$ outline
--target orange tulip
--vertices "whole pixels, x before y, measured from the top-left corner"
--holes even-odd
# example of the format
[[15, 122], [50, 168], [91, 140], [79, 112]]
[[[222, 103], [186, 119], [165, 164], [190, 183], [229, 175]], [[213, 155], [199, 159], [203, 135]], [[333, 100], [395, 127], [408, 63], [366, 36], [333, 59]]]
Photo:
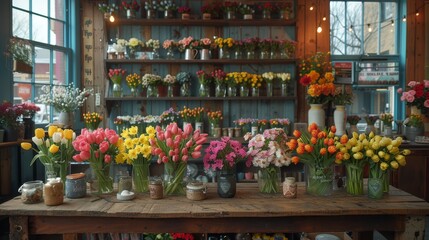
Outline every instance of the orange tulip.
[[309, 153], [313, 152], [314, 148], [312, 145], [307, 144], [306, 146], [305, 144], [305, 151]]
[[343, 135], [342, 137], [341, 135], [340, 142], [342, 144], [346, 144], [348, 141], [348, 136], [347, 135]]
[[314, 130], [318, 130], [318, 127], [316, 123], [311, 123], [308, 128], [308, 131], [311, 132]]
[[334, 154], [337, 150], [335, 146], [333, 145], [332, 145], [328, 147], [328, 151], [330, 154]]
[[337, 152], [336, 156], [336, 160], [337, 160], [341, 161], [343, 158], [343, 153], [341, 152]]
[[312, 138], [313, 137], [317, 137], [319, 132], [318, 130], [312, 130], [311, 133]]
[[328, 146], [334, 145], [335, 142], [333, 138], [329, 138], [328, 141]]
[[316, 144], [317, 142], [317, 138], [313, 137], [312, 136], [310, 140], [311, 144]]
[[321, 155], [325, 155], [327, 153], [327, 149], [325, 148], [321, 148], [320, 151], [319, 151]]
[[303, 147], [298, 147], [296, 150], [297, 153], [300, 154], [304, 154], [305, 152], [305, 148]]
[[291, 159], [292, 163], [297, 164], [299, 163], [299, 157], [297, 156], [293, 156]]
[[298, 130], [294, 130], [293, 132], [293, 136], [297, 137], [295, 138], [300, 138], [301, 136], [301, 132]]
[[319, 132], [317, 136], [318, 136], [319, 139], [326, 138], [327, 135], [326, 132], [322, 131], [320, 132]]
[[335, 127], [334, 125], [330, 127], [330, 131], [334, 133], [336, 132], [336, 125]]

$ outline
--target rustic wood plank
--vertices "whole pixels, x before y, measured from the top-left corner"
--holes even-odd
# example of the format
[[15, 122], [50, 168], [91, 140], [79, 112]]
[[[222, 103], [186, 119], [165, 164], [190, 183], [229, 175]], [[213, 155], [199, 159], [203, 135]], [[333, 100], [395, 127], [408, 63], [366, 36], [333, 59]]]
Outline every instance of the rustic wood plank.
[[0, 195], [10, 195], [11, 193], [11, 148], [17, 148], [17, 146], [12, 145], [14, 146], [8, 147], [1, 147], [0, 150]]
[[394, 240], [400, 240], [419, 239], [424, 239], [425, 237], [425, 217], [421, 217], [421, 216], [417, 217], [415, 216], [411, 216], [406, 218], [405, 223], [405, 227], [404, 231], [395, 236]]
[[27, 240], [29, 239], [28, 224], [28, 217], [24, 216], [13, 216], [15, 217], [10, 217], [9, 221], [10, 227], [10, 232], [9, 237], [10, 239], [23, 240]]

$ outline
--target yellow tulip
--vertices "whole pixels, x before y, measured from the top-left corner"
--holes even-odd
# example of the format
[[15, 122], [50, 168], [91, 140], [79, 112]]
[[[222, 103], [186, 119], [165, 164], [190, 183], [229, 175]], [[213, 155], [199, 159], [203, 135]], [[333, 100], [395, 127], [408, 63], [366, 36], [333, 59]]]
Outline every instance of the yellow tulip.
[[358, 139], [359, 138], [359, 134], [357, 132], [353, 132], [352, 135], [353, 138]]
[[57, 131], [58, 127], [53, 125], [51, 125], [50, 127], [49, 125], [48, 132], [49, 137], [52, 137], [55, 132]]
[[56, 144], [52, 144], [49, 149], [49, 153], [50, 152], [54, 154], [58, 152], [59, 148]]
[[405, 166], [406, 163], [405, 158], [403, 155], [397, 155], [396, 157], [395, 155], [395, 159], [401, 166]]
[[365, 133], [361, 133], [359, 136], [359, 140], [362, 141], [365, 139], [366, 139], [366, 137]]
[[346, 153], [349, 151], [344, 147], [341, 147], [340, 150], [340, 152], [345, 154]]
[[366, 151], [366, 156], [368, 157], [372, 157], [374, 154], [373, 150], [369, 149], [367, 150]]
[[344, 153], [343, 155], [343, 159], [347, 160], [350, 159], [350, 154], [348, 153]]
[[380, 158], [378, 157], [379, 156], [374, 154], [371, 158], [372, 161], [376, 163], [379, 162]]
[[401, 152], [404, 153], [402, 154], [406, 156], [411, 154], [411, 151], [409, 149], [405, 149]]
[[383, 162], [380, 164], [380, 168], [384, 171], [388, 169], [389, 165], [387, 163]]
[[21, 144], [21, 148], [25, 150], [30, 150], [32, 148], [32, 144], [27, 142], [22, 142]]
[[372, 131], [369, 135], [370, 140], [372, 137], [373, 139], [375, 135]]
[[392, 161], [391, 163], [390, 161], [390, 166], [394, 169], [398, 169], [399, 167], [399, 166], [398, 162], [394, 161]]
[[382, 157], [387, 161], [390, 160], [391, 155], [387, 153], [384, 153], [386, 154]]
[[399, 141], [395, 139], [396, 140], [393, 140], [391, 144], [395, 147], [399, 147], [400, 143]]
[[69, 129], [65, 129], [64, 132], [64, 134], [63, 134], [65, 138], [65, 139], [69, 140], [72, 140], [73, 136], [73, 132], [74, 134], [73, 130]]
[[353, 154], [353, 158], [357, 160], [361, 160], [363, 158], [363, 154], [360, 152], [356, 152], [358, 153]]
[[39, 128], [35, 129], [35, 136], [40, 139], [43, 139], [45, 136], [45, 132], [42, 128]]
[[351, 146], [355, 146], [357, 143], [357, 142], [356, 138], [351, 138], [349, 141], [349, 142]]
[[380, 148], [379, 144], [375, 142], [374, 142], [371, 147], [373, 148], [371, 149], [378, 150]]
[[384, 157], [386, 153], [382, 151], [379, 151], [378, 154], [379, 157], [383, 158]]
[[352, 149], [351, 149], [353, 153], [356, 153], [360, 151], [361, 149], [359, 147], [355, 146], [356, 147], [352, 147]]
[[365, 147], [369, 145], [369, 141], [366, 139], [365, 138], [362, 142], [362, 145]]
[[399, 148], [397, 147], [392, 147], [392, 149], [390, 151], [391, 154], [395, 154], [399, 153]]

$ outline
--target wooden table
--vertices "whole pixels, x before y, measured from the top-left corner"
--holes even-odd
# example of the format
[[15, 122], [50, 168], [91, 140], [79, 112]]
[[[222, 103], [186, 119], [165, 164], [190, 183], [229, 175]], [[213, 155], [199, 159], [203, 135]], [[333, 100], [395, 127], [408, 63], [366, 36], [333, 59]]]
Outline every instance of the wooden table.
[[[150, 200], [147, 194], [141, 195], [131, 201], [120, 202], [112, 195], [100, 197], [90, 195], [81, 199], [65, 199], [64, 205], [48, 207], [42, 203], [29, 205], [23, 204], [18, 197], [0, 205], [0, 215], [10, 216], [10, 239], [27, 239], [32, 234], [64, 234], [64, 239], [75, 239], [78, 233], [92, 233], [107, 232], [111, 233], [174, 232], [204, 233], [253, 232], [338, 232], [342, 231], [365, 232], [376, 230], [393, 232], [394, 239], [414, 239], [416, 230], [421, 238], [423, 235], [425, 216], [429, 214], [429, 204], [423, 200], [395, 188], [391, 187], [390, 193], [379, 200], [369, 199], [366, 195], [360, 196], [350, 196], [343, 192], [335, 192], [331, 197], [316, 197], [305, 194], [303, 183], [299, 184], [298, 199], [287, 199], [280, 195], [267, 195], [258, 193], [257, 184], [247, 183], [238, 184], [237, 197], [230, 199], [222, 199], [217, 196], [215, 185], [209, 185], [208, 199], [201, 201], [190, 201], [184, 196], [169, 197], [159, 200]], [[369, 239], [358, 234], [355, 239]]]

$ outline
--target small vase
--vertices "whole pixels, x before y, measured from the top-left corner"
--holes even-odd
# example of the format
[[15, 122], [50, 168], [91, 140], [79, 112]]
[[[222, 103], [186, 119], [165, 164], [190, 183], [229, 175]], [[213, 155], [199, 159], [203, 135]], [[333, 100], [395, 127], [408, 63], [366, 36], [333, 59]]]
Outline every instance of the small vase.
[[424, 129], [423, 127], [419, 127], [407, 126], [405, 128], [405, 133], [404, 133], [407, 140], [411, 141], [415, 141], [416, 136], [420, 136], [424, 135]]
[[281, 10], [279, 14], [279, 18], [281, 19], [288, 20], [290, 19], [290, 11], [282, 10]]
[[167, 97], [173, 97], [174, 96], [173, 93], [173, 87], [171, 84], [167, 86]]
[[348, 132], [348, 136], [349, 138], [353, 137], [353, 132], [359, 133], [359, 131], [357, 127], [357, 125], [350, 125]]
[[310, 104], [310, 108], [308, 112], [308, 125], [311, 125], [312, 123], [316, 123], [320, 130], [325, 128], [325, 112], [323, 108], [321, 107], [324, 105], [320, 104]]
[[273, 83], [271, 82], [267, 82], [266, 87], [266, 96], [271, 97], [273, 96]]
[[245, 86], [240, 86], [240, 97], [248, 97], [249, 95], [249, 88]]
[[220, 48], [219, 51], [219, 58], [222, 59], [230, 59], [230, 51], [226, 49], [222, 48]]
[[215, 90], [215, 96], [218, 97], [225, 97], [226, 95], [225, 91], [226, 92], [225, 86], [221, 84], [217, 84]]
[[211, 18], [211, 14], [209, 13], [203, 13], [202, 18], [202, 20], [210, 20]]
[[376, 129], [374, 125], [372, 124], [367, 124], [365, 131], [365, 132], [367, 135], [371, 133], [372, 131], [375, 135], [376, 133]]
[[253, 18], [253, 14], [244, 14], [243, 17], [244, 20], [252, 20]]
[[217, 192], [220, 198], [232, 198], [235, 196], [236, 192], [236, 177], [234, 173], [233, 173], [221, 171], [217, 173]]
[[167, 51], [166, 55], [166, 59], [174, 59], [174, 53], [172, 48], [168, 48]]
[[271, 11], [267, 10], [263, 10], [262, 13], [262, 19], [271, 19]]
[[147, 97], [157, 97], [158, 93], [158, 91], [157, 86], [151, 85], [150, 84], [147, 88]]
[[130, 89], [131, 93], [131, 97], [138, 97], [138, 93], [137, 88], [133, 87]]
[[[55, 163], [44, 163], [43, 165], [45, 168], [45, 182], [49, 179], [51, 178], [56, 179], [54, 178], [60, 177], [60, 165]], [[64, 177], [65, 179], [65, 174]]]
[[199, 96], [202, 97], [208, 97], [209, 95], [209, 90], [208, 86], [207, 86], [204, 84], [200, 83], [199, 92]]
[[233, 54], [234, 59], [242, 59], [242, 51], [240, 49], [236, 49], [234, 52], [234, 56]]
[[199, 130], [201, 134], [202, 133], [204, 132], [204, 126], [203, 122], [201, 122], [197, 121], [196, 123], [195, 121], [195, 130]]
[[265, 51], [261, 51], [260, 54], [260, 59], [270, 59], [270, 55], [269, 51], [263, 50]]
[[187, 169], [187, 165], [186, 162], [181, 161], [179, 162], [170, 162], [164, 163], [164, 194], [167, 195], [185, 195], [185, 191], [183, 181]]
[[266, 193], [275, 194], [280, 192], [280, 168], [275, 166], [270, 165], [266, 168], [261, 168], [258, 173], [258, 183], [259, 189], [261, 193]]
[[286, 83], [281, 83], [281, 96], [285, 97], [286, 96], [288, 95], [288, 84]]
[[227, 90], [228, 94], [228, 97], [235, 97], [237, 94], [237, 88], [233, 86], [228, 86], [228, 92]]
[[346, 114], [344, 105], [337, 105], [335, 106], [334, 115], [334, 123], [336, 128], [336, 132], [335, 135], [340, 136], [344, 135], [345, 133]]
[[252, 97], [259, 97], [259, 88], [255, 87], [253, 87], [252, 90]]
[[180, 95], [184, 97], [189, 97], [190, 95], [190, 83], [188, 82], [186, 82], [182, 84], [180, 88]]
[[383, 193], [389, 190], [388, 185], [389, 187], [388, 180], [388, 171], [384, 171], [380, 168], [379, 164], [374, 163], [370, 163], [369, 171], [368, 186], [368, 197], [371, 198], [377, 199], [381, 199], [383, 195]]
[[32, 117], [23, 117], [24, 129], [24, 139], [31, 139], [33, 137], [35, 128], [35, 123]]
[[135, 161], [144, 162], [142, 163], [133, 163], [132, 174], [133, 188], [136, 193], [141, 193], [148, 192], [149, 190], [149, 162], [144, 159], [135, 160]]
[[184, 20], [189, 20], [190, 18], [190, 14], [188, 13], [182, 13], [181, 15], [181, 19]]
[[271, 49], [270, 54], [270, 58], [273, 59], [280, 59], [280, 55], [278, 50], [275, 50]]
[[200, 54], [200, 59], [203, 60], [210, 60], [210, 50], [208, 49], [201, 49]]
[[147, 10], [146, 13], [146, 18], [149, 19], [155, 19], [156, 17], [156, 11], [154, 10]]
[[113, 92], [113, 97], [121, 97], [123, 96], [122, 87], [120, 84], [116, 83], [114, 83], [113, 85], [112, 94]]
[[236, 13], [233, 11], [227, 11], [226, 14], [226, 19], [230, 20], [234, 20], [236, 17]]
[[[210, 124], [209, 135], [213, 137], [220, 137], [220, 133], [219, 123], [210, 122]], [[218, 131], [219, 129], [219, 132], [216, 131]]]
[[159, 59], [160, 57], [158, 49], [154, 48], [152, 51], [152, 59]]
[[131, 19], [136, 17], [136, 11], [135, 11], [131, 9], [127, 9], [126, 11], [126, 15], [127, 19]]
[[389, 137], [393, 136], [392, 135], [392, 127], [390, 126], [386, 126], [385, 124], [384, 129], [384, 136]]
[[164, 13], [164, 18], [166, 19], [170, 19], [174, 18], [173, 13], [173, 11], [171, 10], [165, 10]]
[[60, 112], [59, 116], [58, 117], [58, 122], [64, 126], [64, 128], [73, 128], [74, 113], [72, 112]]
[[255, 59], [255, 52], [253, 51], [247, 51], [246, 54], [246, 58], [249, 59]]
[[330, 166], [326, 167], [318, 167], [311, 164], [305, 164], [306, 186], [306, 191], [310, 194], [316, 196], [328, 196], [332, 194], [334, 172], [333, 174], [333, 167]]
[[136, 57], [136, 53], [135, 49], [131, 48], [127, 48], [127, 54], [129, 59], [135, 59]]
[[[354, 164], [350, 162], [346, 164], [346, 189], [347, 193], [354, 195], [361, 195], [364, 193], [363, 190], [363, 169], [364, 165], [360, 166], [358, 164]], [[347, 161], [359, 161], [359, 160], [351, 159]], [[361, 159], [362, 163], [365, 163]]]

